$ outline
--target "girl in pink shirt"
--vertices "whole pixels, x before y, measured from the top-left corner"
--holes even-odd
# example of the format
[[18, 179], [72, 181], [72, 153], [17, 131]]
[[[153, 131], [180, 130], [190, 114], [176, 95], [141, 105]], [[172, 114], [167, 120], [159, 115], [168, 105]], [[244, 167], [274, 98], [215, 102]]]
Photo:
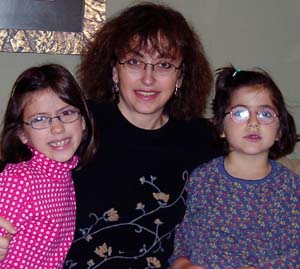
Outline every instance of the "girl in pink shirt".
[[[60, 65], [50, 64], [31, 68], [23, 72], [16, 80], [6, 109], [1, 137], [1, 164], [4, 169], [0, 174], [0, 216], [5, 217], [17, 228], [17, 233], [12, 237], [6, 259], [0, 262], [0, 268], [32, 269], [36, 268], [45, 269], [62, 268], [64, 260], [73, 238], [76, 211], [75, 196], [71, 172], [78, 164], [82, 165], [92, 157], [95, 147], [92, 120], [80, 88], [70, 72]], [[0, 229], [0, 236], [6, 236], [6, 230]]]

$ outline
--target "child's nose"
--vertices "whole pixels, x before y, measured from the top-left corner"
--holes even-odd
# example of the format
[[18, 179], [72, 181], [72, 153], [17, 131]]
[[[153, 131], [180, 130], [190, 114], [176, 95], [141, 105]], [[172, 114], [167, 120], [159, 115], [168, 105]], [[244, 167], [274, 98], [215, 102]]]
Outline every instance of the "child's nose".
[[248, 127], [251, 128], [255, 128], [259, 126], [259, 122], [257, 118], [257, 113], [255, 112], [251, 112], [249, 118], [248, 123]]
[[57, 118], [53, 118], [51, 124], [51, 131], [54, 133], [59, 133], [63, 131], [64, 131], [64, 124]]

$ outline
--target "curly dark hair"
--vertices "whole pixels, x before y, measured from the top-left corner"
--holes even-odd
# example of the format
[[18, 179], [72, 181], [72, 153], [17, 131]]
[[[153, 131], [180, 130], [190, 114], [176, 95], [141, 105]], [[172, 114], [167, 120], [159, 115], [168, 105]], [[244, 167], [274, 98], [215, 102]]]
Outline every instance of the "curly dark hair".
[[83, 93], [78, 84], [70, 72], [62, 66], [57, 64], [48, 64], [39, 66], [32, 67], [22, 72], [14, 83], [11, 95], [9, 99], [3, 121], [3, 128], [1, 134], [1, 169], [8, 163], [17, 163], [31, 159], [32, 154], [28, 147], [21, 142], [18, 136], [18, 131], [22, 126], [24, 109], [27, 102], [34, 93], [50, 88], [61, 100], [79, 109], [86, 123], [86, 129], [84, 132], [83, 139], [76, 153], [79, 157], [80, 162], [80, 166], [87, 163], [92, 157], [96, 150], [96, 144], [93, 120], [92, 116], [88, 109]]
[[[260, 68], [258, 68], [252, 71], [238, 70], [233, 66], [231, 66], [220, 68], [216, 70], [215, 96], [212, 105], [213, 113], [214, 115], [212, 120], [219, 135], [223, 133], [223, 123], [224, 115], [230, 103], [232, 94], [234, 92], [242, 87], [262, 87], [268, 89], [270, 93], [271, 99], [275, 107], [280, 113], [279, 121], [280, 123], [279, 130], [280, 128], [280, 139], [274, 143], [269, 152], [269, 157], [275, 159], [292, 152], [299, 137], [296, 132], [295, 122], [292, 116], [287, 109], [285, 103], [284, 98], [280, 90], [271, 77], [267, 72]], [[228, 144], [224, 138], [223, 141], [225, 154], [228, 154], [229, 150]]]
[[124, 10], [117, 16], [107, 20], [103, 27], [96, 33], [93, 40], [88, 44], [77, 73], [83, 88], [88, 98], [100, 101], [113, 101], [113, 95], [112, 90], [113, 85], [112, 74], [112, 69], [116, 64], [119, 58], [134, 50], [137, 51], [146, 50], [150, 42], [152, 48], [163, 56], [174, 57], [179, 54], [183, 59], [183, 81], [180, 91], [180, 96], [173, 96], [166, 105], [164, 112], [176, 118], [187, 119], [196, 116], [201, 116], [205, 110], [207, 98], [211, 90], [212, 84], [212, 73], [199, 37], [181, 14], [168, 6], [154, 3], [143, 2], [128, 8]]

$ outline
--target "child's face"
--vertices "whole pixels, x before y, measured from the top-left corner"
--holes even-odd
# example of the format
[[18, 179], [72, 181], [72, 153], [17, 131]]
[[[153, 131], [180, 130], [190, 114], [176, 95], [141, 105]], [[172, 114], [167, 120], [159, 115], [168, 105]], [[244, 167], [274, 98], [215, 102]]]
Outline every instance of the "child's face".
[[[58, 162], [65, 162], [72, 158], [78, 147], [80, 145], [85, 127], [85, 121], [79, 113], [78, 119], [70, 123], [63, 123], [57, 118], [52, 119], [52, 123], [48, 128], [40, 129], [35, 129], [30, 125], [24, 124], [19, 133], [19, 137], [23, 144], [28, 143], [47, 157]], [[41, 120], [44, 116], [49, 117], [53, 117], [78, 111], [78, 109], [64, 102], [50, 89], [45, 89], [33, 94], [28, 97], [24, 108], [23, 121], [29, 123], [34, 120], [36, 122]]]
[[273, 110], [277, 115], [278, 113], [271, 99], [269, 90], [261, 87], [243, 87], [238, 89], [232, 94], [230, 103], [226, 111], [229, 112], [233, 107], [240, 106], [246, 107], [250, 112], [250, 117], [245, 123], [238, 123], [232, 120], [231, 116], [228, 113], [224, 118], [223, 122], [224, 130], [222, 137], [225, 137], [229, 144], [230, 152], [229, 154], [248, 155], [258, 155], [267, 157], [270, 149], [276, 140], [280, 139], [279, 122], [279, 118], [275, 117], [272, 123], [263, 124], [257, 120], [257, 111], [262, 109], [269, 108]]

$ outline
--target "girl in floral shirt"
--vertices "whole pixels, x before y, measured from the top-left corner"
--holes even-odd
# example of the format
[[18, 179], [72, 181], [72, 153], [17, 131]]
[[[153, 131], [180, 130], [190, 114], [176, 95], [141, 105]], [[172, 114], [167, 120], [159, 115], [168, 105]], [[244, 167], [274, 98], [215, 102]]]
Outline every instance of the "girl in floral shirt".
[[299, 176], [273, 160], [291, 151], [296, 143], [297, 138], [294, 121], [286, 108], [282, 94], [268, 74], [263, 71], [243, 71], [237, 70], [232, 67], [225, 67], [217, 71], [216, 94], [213, 104], [214, 117], [213, 121], [220, 136], [224, 140], [225, 157], [220, 157], [213, 160], [196, 168], [192, 174], [187, 188], [188, 192], [187, 209], [184, 219], [177, 231], [175, 238], [175, 247], [171, 262], [174, 269], [188, 269], [255, 268], [265, 269], [270, 268], [300, 268], [300, 180]]
[[[1, 159], [4, 169], [0, 174], [0, 215], [6, 218], [16, 227], [17, 231], [12, 237], [6, 259], [0, 262], [0, 268], [58, 269], [63, 267], [63, 262], [72, 242], [75, 228], [75, 195], [71, 171], [77, 165], [78, 161], [82, 164], [91, 158], [94, 147], [91, 119], [82, 93], [74, 78], [66, 69], [59, 65], [52, 64], [28, 69], [19, 76], [14, 85], [8, 104], [4, 118], [4, 125], [1, 137]], [[0, 229], [0, 236], [6, 235], [5, 229]]]

